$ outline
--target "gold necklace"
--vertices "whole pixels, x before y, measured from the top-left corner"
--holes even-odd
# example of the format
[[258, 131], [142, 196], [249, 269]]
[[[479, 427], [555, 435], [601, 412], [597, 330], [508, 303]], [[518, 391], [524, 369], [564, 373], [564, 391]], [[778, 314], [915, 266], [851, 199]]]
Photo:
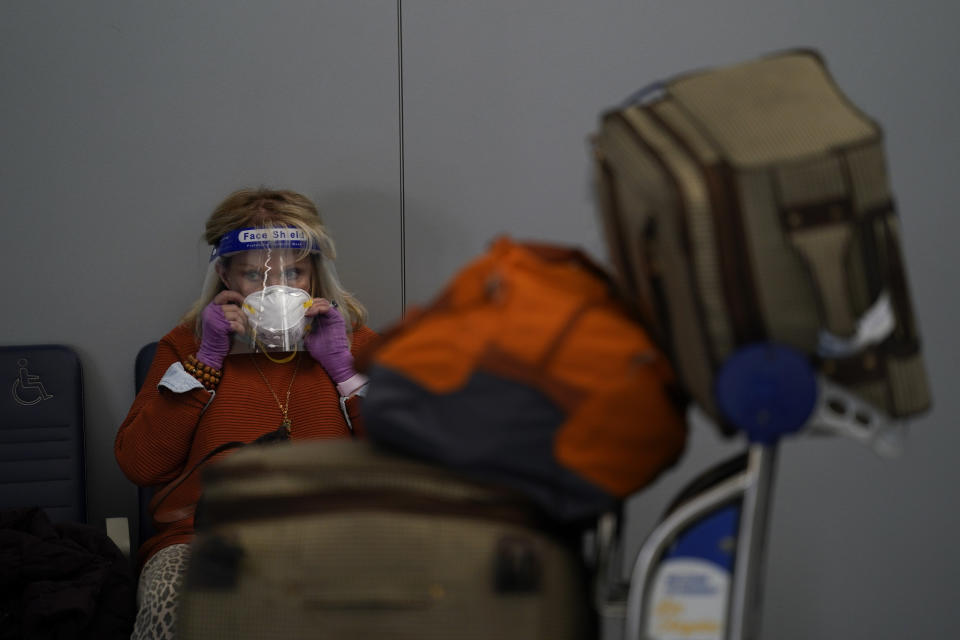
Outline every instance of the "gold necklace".
[[257, 363], [253, 354], [250, 354], [251, 361], [277, 403], [282, 413], [282, 422], [280, 426], [289, 435], [292, 428], [292, 424], [288, 416], [288, 412], [290, 404], [290, 398], [293, 384], [297, 374], [300, 362], [300, 351], [296, 352], [297, 360], [286, 394], [286, 406], [281, 402], [264, 374]]

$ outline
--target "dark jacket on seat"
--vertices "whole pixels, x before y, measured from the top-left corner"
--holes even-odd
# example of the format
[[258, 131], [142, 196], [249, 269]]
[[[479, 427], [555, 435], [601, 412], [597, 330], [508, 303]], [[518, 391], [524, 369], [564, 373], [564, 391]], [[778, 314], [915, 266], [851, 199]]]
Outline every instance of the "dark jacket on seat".
[[98, 639], [129, 638], [136, 613], [136, 587], [130, 562], [103, 531], [81, 523], [51, 523], [44, 511], [37, 507], [0, 511], [0, 640], [17, 639]]

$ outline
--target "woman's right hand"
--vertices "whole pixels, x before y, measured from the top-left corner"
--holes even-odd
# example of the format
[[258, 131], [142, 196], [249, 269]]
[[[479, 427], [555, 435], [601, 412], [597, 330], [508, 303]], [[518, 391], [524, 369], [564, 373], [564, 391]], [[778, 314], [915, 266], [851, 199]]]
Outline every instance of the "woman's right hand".
[[196, 356], [197, 360], [216, 369], [222, 369], [224, 359], [230, 350], [230, 336], [234, 333], [242, 335], [246, 332], [245, 318], [241, 308], [244, 298], [240, 293], [230, 290], [224, 290], [219, 293], [205, 308], [201, 314], [202, 326], [202, 333], [201, 344]]

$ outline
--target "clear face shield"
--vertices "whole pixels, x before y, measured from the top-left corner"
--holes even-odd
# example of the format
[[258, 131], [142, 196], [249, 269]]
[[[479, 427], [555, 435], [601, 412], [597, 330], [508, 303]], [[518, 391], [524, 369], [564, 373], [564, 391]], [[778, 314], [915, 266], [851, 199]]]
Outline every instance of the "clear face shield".
[[244, 299], [242, 308], [246, 321], [246, 333], [233, 335], [231, 353], [274, 352], [290, 352], [302, 350], [304, 337], [311, 329], [305, 314], [313, 303], [314, 271], [314, 250], [305, 234], [296, 228], [248, 228], [235, 230], [225, 235], [213, 251], [204, 288], [204, 295], [211, 295], [223, 286], [242, 295]]

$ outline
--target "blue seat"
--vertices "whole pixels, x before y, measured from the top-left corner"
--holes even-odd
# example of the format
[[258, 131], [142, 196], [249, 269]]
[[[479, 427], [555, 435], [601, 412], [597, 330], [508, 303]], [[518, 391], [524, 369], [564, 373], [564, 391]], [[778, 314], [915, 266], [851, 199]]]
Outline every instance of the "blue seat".
[[0, 379], [6, 390], [0, 394], [0, 509], [36, 506], [42, 507], [53, 522], [86, 522], [83, 383], [80, 359], [71, 348], [61, 345], [0, 346]]
[[135, 366], [135, 392], [138, 393], [142, 387], [148, 373], [157, 349], [157, 342], [152, 342], [143, 346], [139, 351], [136, 357]]
[[[156, 533], [148, 507], [155, 490], [151, 487], [138, 487], [138, 548], [149, 538]], [[135, 393], [139, 393], [148, 373], [156, 352], [157, 342], [152, 342], [145, 345], [139, 350], [135, 362]]]

